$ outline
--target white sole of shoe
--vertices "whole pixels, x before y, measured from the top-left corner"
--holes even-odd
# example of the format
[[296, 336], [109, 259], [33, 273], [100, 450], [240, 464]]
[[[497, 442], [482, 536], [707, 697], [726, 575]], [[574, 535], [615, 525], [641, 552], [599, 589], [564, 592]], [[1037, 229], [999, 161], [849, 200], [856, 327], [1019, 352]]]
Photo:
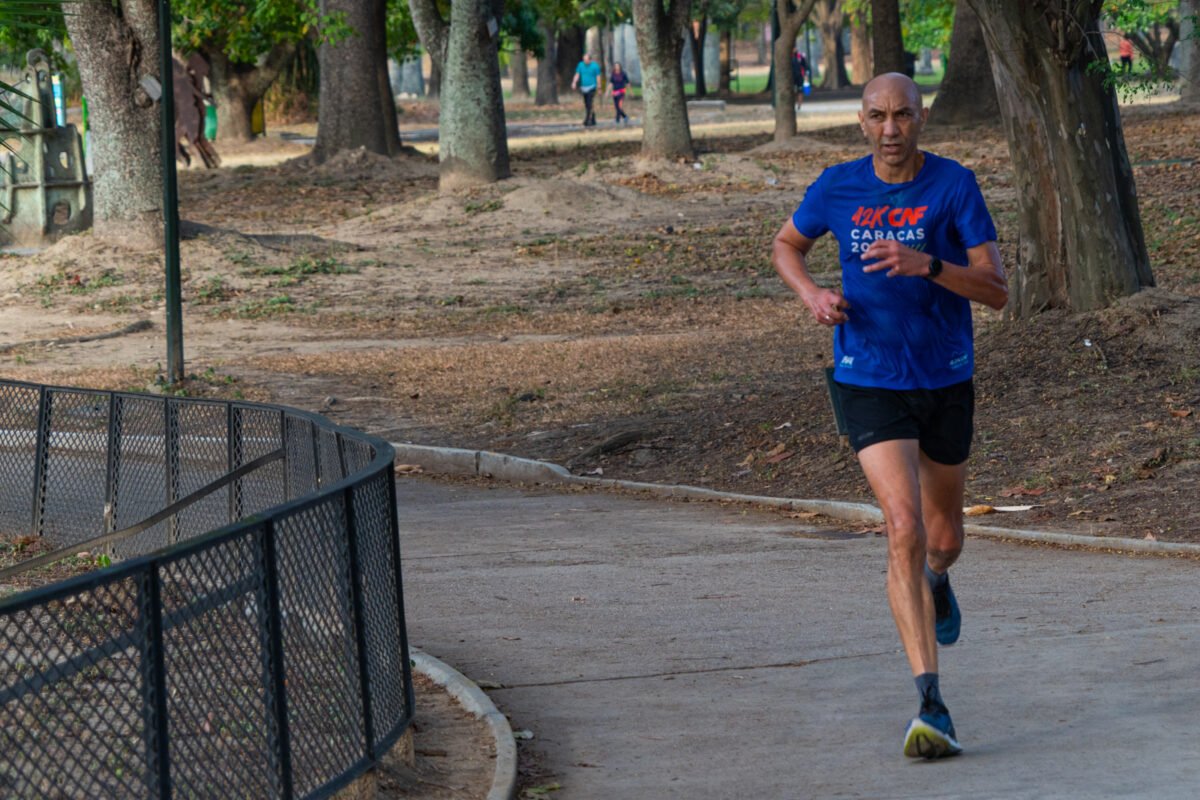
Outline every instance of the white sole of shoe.
[[954, 738], [923, 721], [919, 718], [915, 718], [910, 723], [906, 732], [904, 743], [904, 755], [911, 758], [934, 759], [958, 755], [962, 753], [962, 748]]

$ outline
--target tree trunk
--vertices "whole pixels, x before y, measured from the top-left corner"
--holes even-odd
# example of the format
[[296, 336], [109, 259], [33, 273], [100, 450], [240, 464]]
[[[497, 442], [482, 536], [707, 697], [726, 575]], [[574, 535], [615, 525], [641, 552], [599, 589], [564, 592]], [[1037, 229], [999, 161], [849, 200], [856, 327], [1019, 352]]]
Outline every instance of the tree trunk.
[[525, 52], [518, 44], [511, 54], [510, 59], [510, 67], [512, 78], [512, 98], [529, 99], [531, 95], [528, 73], [527, 57]]
[[217, 140], [221, 142], [249, 142], [252, 138], [251, 119], [252, 111], [297, 52], [297, 44], [293, 42], [277, 44], [262, 61], [261, 66], [234, 63], [220, 50], [202, 51], [202, 55], [207, 59], [211, 67], [210, 77], [213, 95], [217, 108], [218, 129]]
[[158, 44], [156, 3], [151, 0], [76, 2], [64, 19], [78, 60], [84, 91], [89, 101], [94, 186], [93, 191], [94, 236], [148, 249], [161, 246], [163, 231], [160, 107], [139, 84], [144, 77], [154, 78], [170, 90], [173, 76], [160, 76], [160, 52]]
[[1069, 18], [1058, 6], [1051, 11], [1039, 3], [1017, 4], [1002, 0], [967, 0], [979, 16], [988, 48], [1008, 140], [1018, 203], [1020, 230], [1016, 256], [1015, 291], [1009, 307], [1015, 317], [1026, 317], [1053, 307], [1087, 312], [1154, 284], [1143, 236], [1132, 170], [1127, 156], [1115, 93], [1100, 71], [1088, 72], [1089, 63], [1108, 63], [1098, 26], [1099, 2], [1076, 0]]
[[637, 45], [643, 74], [644, 115], [642, 157], [654, 159], [690, 158], [694, 156], [682, 79], [681, 56], [684, 26], [690, 17], [690, 0], [672, 0], [666, 9], [660, 0], [633, 0], [633, 15]]
[[795, 136], [797, 131], [796, 110], [797, 97], [792, 76], [792, 60], [797, 37], [812, 11], [816, 0], [777, 0], [776, 7], [779, 21], [780, 33], [773, 46], [773, 72], [777, 78], [774, 82], [774, 141], [784, 141]]
[[558, 86], [569, 87], [574, 77], [576, 68], [581, 60], [585, 49], [586, 29], [576, 26], [559, 31], [555, 62], [557, 73]]
[[557, 68], [557, 36], [553, 22], [543, 19], [538, 24], [545, 42], [543, 56], [537, 60], [537, 82], [535, 104], [539, 106], [559, 104]]
[[447, 190], [493, 182], [510, 176], [510, 169], [498, 54], [498, 24], [501, 14], [501, 0], [459, 0], [450, 6], [450, 23], [441, 19], [435, 0], [411, 0], [414, 21], [423, 43], [430, 52], [442, 54], [442, 77], [439, 126], [440, 189]]
[[440, 97], [442, 78], [442, 71], [441, 62], [435, 59], [431, 59], [430, 77], [426, 89], [426, 97], [435, 99]]
[[340, 151], [361, 148], [382, 155], [392, 155], [399, 151], [398, 122], [386, 72], [385, 0], [321, 0], [322, 14], [342, 13], [347, 23], [356, 33], [335, 44], [322, 44], [319, 49], [320, 81], [317, 137], [312, 156], [318, 164], [325, 161]]
[[759, 66], [768, 64], [768, 53], [767, 44], [770, 40], [771, 33], [771, 29], [769, 24], [764, 23], [759, 32], [756, 43], [757, 47], [757, 63]]
[[993, 124], [999, 121], [1000, 111], [985, 41], [978, 17], [968, 4], [960, 2], [956, 7], [946, 74], [932, 106], [930, 119], [933, 123], [958, 125]]
[[1180, 62], [1181, 102], [1191, 104], [1200, 104], [1200, 41], [1195, 37], [1200, 37], [1200, 25], [1196, 24], [1200, 17], [1200, 0], [1182, 0], [1180, 8], [1181, 20], [1181, 57]]
[[851, 77], [854, 84], [863, 86], [874, 75], [873, 68], [871, 31], [865, 9], [860, 9], [850, 16], [851, 32]]
[[702, 15], [699, 21], [686, 27], [691, 51], [694, 77], [694, 96], [699, 97], [706, 97], [708, 93], [705, 78], [704, 47], [707, 36], [708, 20], [707, 15]]
[[845, 61], [841, 35], [843, 27], [844, 8], [844, 0], [820, 0], [814, 8], [816, 23], [822, 38], [822, 89], [837, 89], [849, 87], [850, 81], [845, 69]]
[[899, 0], [871, 0], [873, 35], [873, 53], [874, 75], [892, 72], [904, 73], [906, 66], [900, 21]]
[[719, 53], [720, 63], [718, 89], [718, 94], [725, 95], [731, 93], [731, 72], [733, 56], [733, 43], [732, 32], [729, 28], [720, 32], [720, 46]]

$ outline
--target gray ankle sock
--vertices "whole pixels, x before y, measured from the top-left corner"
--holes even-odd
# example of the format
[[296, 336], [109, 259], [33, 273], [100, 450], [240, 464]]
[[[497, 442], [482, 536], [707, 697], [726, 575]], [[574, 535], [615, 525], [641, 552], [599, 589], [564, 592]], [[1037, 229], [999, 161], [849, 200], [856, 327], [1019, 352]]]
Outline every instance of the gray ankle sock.
[[948, 581], [948, 571], [940, 574], [933, 571], [926, 562], [924, 570], [925, 576], [931, 590], [936, 590], [944, 587]]

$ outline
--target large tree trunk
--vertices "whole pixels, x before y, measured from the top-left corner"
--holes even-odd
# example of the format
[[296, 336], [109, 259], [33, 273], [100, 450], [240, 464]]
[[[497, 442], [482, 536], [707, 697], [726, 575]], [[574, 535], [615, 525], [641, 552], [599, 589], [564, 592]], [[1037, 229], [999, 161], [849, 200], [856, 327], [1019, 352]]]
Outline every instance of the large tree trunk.
[[531, 95], [528, 73], [527, 57], [525, 52], [518, 44], [510, 56], [510, 68], [512, 79], [512, 98], [528, 99]]
[[845, 61], [841, 35], [843, 27], [844, 7], [844, 0], [820, 0], [814, 8], [814, 17], [822, 39], [822, 89], [840, 89], [850, 85], [850, 81], [845, 69]]
[[967, 0], [979, 16], [988, 47], [1008, 141], [1017, 194], [1020, 224], [1014, 295], [1009, 307], [1014, 316], [1025, 317], [1053, 307], [1082, 311], [1100, 308], [1154, 283], [1143, 238], [1133, 175], [1126, 152], [1115, 91], [1105, 85], [1103, 72], [1087, 69], [1092, 62], [1108, 63], [1098, 26], [1099, 2], [1074, 0], [1067, 14], [1039, 3], [1018, 4], [1002, 0]]
[[701, 20], [686, 26], [692, 58], [695, 92], [695, 97], [705, 97], [708, 93], [705, 77], [704, 47], [707, 36], [708, 20], [707, 15], [701, 15]]
[[161, 246], [163, 231], [160, 107], [139, 84], [146, 76], [171, 89], [173, 76], [160, 76], [160, 52], [158, 44], [156, 3], [152, 0], [88, 0], [73, 4], [69, 14], [64, 15], [79, 65], [84, 91], [89, 100], [94, 185], [93, 194], [94, 235], [142, 249]]
[[257, 65], [233, 63], [223, 51], [202, 51], [202, 55], [208, 60], [211, 67], [210, 77], [218, 114], [217, 140], [221, 142], [247, 142], [252, 139], [251, 116], [254, 108], [297, 52], [296, 42], [278, 43]]
[[1200, 0], [1182, 0], [1180, 10], [1182, 20], [1181, 29], [1180, 56], [1181, 102], [1200, 105], [1200, 42], [1196, 39], [1200, 34], [1200, 25], [1195, 24], [1200, 17]]
[[557, 35], [554, 23], [543, 18], [537, 23], [545, 41], [543, 56], [537, 60], [537, 82], [535, 104], [539, 106], [559, 104], [557, 69]]
[[871, 31], [865, 8], [860, 8], [857, 12], [850, 15], [851, 35], [851, 77], [854, 84], [863, 85], [874, 76], [872, 52], [873, 44], [871, 36]]
[[894, 72], [904, 72], [906, 66], [900, 21], [899, 0], [871, 0], [873, 36], [873, 61], [875, 74]]
[[792, 60], [797, 36], [812, 11], [816, 0], [782, 0], [776, 0], [776, 10], [779, 20], [780, 34], [773, 44], [773, 72], [777, 78], [774, 82], [774, 141], [783, 141], [796, 136], [797, 128], [795, 103], [797, 99], [792, 77]]
[[440, 97], [442, 78], [442, 68], [440, 59], [431, 59], [430, 77], [427, 84], [426, 95], [428, 98], [435, 99]]
[[975, 124], [993, 124], [999, 120], [1000, 110], [985, 41], [978, 17], [967, 3], [959, 2], [956, 7], [947, 71], [932, 107], [930, 119], [933, 123], [962, 125]]
[[394, 155], [400, 148], [397, 115], [386, 72], [387, 56], [385, 34], [386, 9], [384, 0], [322, 0], [321, 9], [324, 14], [344, 13], [346, 23], [357, 33], [335, 44], [322, 44], [319, 49], [320, 93], [317, 137], [312, 156], [319, 164], [339, 151], [360, 148], [382, 155]]
[[636, 40], [643, 74], [644, 115], [642, 157], [658, 159], [690, 158], [694, 156], [682, 78], [681, 57], [684, 25], [690, 17], [690, 0], [672, 0], [665, 9], [661, 0], [633, 0], [633, 14]]
[[726, 95], [731, 92], [731, 75], [733, 55], [733, 35], [731, 29], [720, 30], [720, 44], [719, 53], [720, 63], [718, 87], [718, 94]]
[[502, 0], [460, 0], [451, 5], [449, 24], [442, 19], [435, 0], [410, 0], [410, 9], [423, 46], [442, 67], [442, 78], [439, 123], [439, 187], [444, 190], [488, 183], [509, 177], [510, 170], [498, 53], [498, 29], [489, 29], [502, 15]]
[[569, 87], [573, 80], [576, 69], [585, 51], [586, 37], [586, 29], [576, 26], [559, 31], [555, 57], [558, 85], [564, 87]]

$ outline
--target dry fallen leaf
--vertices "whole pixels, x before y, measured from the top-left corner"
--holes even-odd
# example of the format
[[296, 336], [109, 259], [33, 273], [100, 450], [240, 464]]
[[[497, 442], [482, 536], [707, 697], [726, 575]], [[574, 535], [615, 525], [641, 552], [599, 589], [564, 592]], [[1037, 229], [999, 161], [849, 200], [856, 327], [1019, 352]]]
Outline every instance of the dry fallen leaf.
[[397, 474], [416, 474], [423, 473], [423, 469], [420, 465], [412, 464], [395, 464], [395, 470]]
[[786, 450], [786, 443], [779, 443], [774, 447], [766, 453], [768, 460], [773, 457], [782, 453]]
[[1046, 488], [1028, 488], [1021, 486], [1017, 486], [1002, 490], [998, 494], [1003, 497], [1007, 497], [1030, 496], [1037, 497], [1045, 494]]
[[795, 455], [795, 451], [788, 451], [782, 452], [770, 456], [763, 460], [768, 464], [773, 464], [781, 462]]
[[1186, 418], [1192, 414], [1192, 408], [1186, 408], [1184, 409], [1171, 409], [1170, 412], [1171, 416], [1177, 418]]
[[994, 509], [997, 512], [1008, 513], [1029, 511], [1030, 510], [1041, 507], [1041, 505], [1035, 504], [1031, 504], [1029, 505], [1021, 505], [995, 506]]
[[964, 515], [970, 517], [981, 516], [993, 513], [997, 510], [993, 506], [982, 504], [964, 508]]

